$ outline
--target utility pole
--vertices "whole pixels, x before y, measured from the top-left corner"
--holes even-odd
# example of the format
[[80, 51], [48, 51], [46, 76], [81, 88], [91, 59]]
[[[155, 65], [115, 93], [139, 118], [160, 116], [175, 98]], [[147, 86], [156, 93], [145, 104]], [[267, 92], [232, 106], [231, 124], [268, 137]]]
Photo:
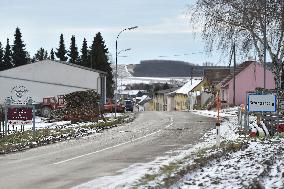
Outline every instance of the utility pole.
[[264, 89], [266, 89], [266, 57], [267, 41], [266, 30], [267, 14], [267, 4], [266, 0], [264, 0], [264, 10], [265, 8], [264, 13], [264, 51], [263, 53], [264, 57], [263, 61], [264, 59], [264, 66], [263, 64], [264, 72]]
[[191, 84], [192, 86], [193, 73], [193, 67], [192, 65], [190, 70], [191, 80]]
[[236, 86], [235, 77], [236, 63], [236, 55], [235, 42], [233, 45], [234, 62], [233, 75], [233, 104], [235, 107], [236, 102], [235, 104], [235, 98]]

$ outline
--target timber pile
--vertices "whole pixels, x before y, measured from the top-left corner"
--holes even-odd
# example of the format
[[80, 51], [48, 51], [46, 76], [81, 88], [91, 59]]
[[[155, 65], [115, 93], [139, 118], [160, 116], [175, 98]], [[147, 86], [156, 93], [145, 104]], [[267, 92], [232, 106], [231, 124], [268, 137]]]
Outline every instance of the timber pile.
[[89, 90], [87, 91], [79, 91], [68, 94], [64, 96], [65, 104], [66, 102], [66, 107], [62, 109], [53, 111], [53, 115], [56, 117], [62, 120], [71, 120], [72, 122], [87, 121], [97, 121], [99, 117], [100, 113], [102, 115], [100, 111], [99, 105], [100, 97], [95, 90]]

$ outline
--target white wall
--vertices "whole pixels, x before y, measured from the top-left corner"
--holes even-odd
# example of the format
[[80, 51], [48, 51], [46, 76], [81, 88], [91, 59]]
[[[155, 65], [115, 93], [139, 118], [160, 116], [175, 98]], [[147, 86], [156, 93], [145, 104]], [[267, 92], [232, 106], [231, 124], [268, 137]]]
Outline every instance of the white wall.
[[5, 98], [11, 95], [10, 90], [15, 86], [25, 86], [29, 91], [29, 95], [37, 102], [41, 102], [43, 97], [52, 96], [56, 96], [61, 94], [65, 94], [76, 91], [80, 91], [90, 89], [96, 90], [100, 93], [101, 86], [100, 85], [100, 73], [86, 69], [84, 69], [70, 65], [67, 63], [62, 63], [54, 61], [46, 60], [26, 65], [3, 71], [0, 72], [0, 103], [3, 103]]

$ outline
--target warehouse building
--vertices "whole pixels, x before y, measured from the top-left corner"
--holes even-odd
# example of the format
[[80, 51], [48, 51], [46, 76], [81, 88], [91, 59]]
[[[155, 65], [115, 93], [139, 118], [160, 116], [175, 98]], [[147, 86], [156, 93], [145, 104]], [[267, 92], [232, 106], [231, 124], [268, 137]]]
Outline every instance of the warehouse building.
[[[81, 91], [91, 89], [96, 91], [100, 94], [102, 98], [102, 102], [105, 103], [106, 97], [106, 72], [96, 70], [65, 62], [48, 60], [38, 61], [38, 62], [25, 65], [17, 67], [2, 71], [0, 71], [0, 104], [4, 103], [6, 98], [16, 95], [12, 93], [18, 90], [25, 90], [25, 95], [31, 97], [34, 102], [41, 102], [44, 97], [50, 97], [54, 96], [67, 94], [71, 92], [77, 91]], [[19, 94], [17, 98], [21, 97]]]

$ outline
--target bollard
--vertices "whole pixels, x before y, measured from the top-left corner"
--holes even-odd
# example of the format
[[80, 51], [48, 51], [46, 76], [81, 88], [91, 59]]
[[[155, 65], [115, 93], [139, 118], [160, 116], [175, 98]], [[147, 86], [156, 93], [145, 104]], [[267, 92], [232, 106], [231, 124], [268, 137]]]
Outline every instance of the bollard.
[[216, 123], [216, 144], [219, 148], [220, 144], [220, 123]]

